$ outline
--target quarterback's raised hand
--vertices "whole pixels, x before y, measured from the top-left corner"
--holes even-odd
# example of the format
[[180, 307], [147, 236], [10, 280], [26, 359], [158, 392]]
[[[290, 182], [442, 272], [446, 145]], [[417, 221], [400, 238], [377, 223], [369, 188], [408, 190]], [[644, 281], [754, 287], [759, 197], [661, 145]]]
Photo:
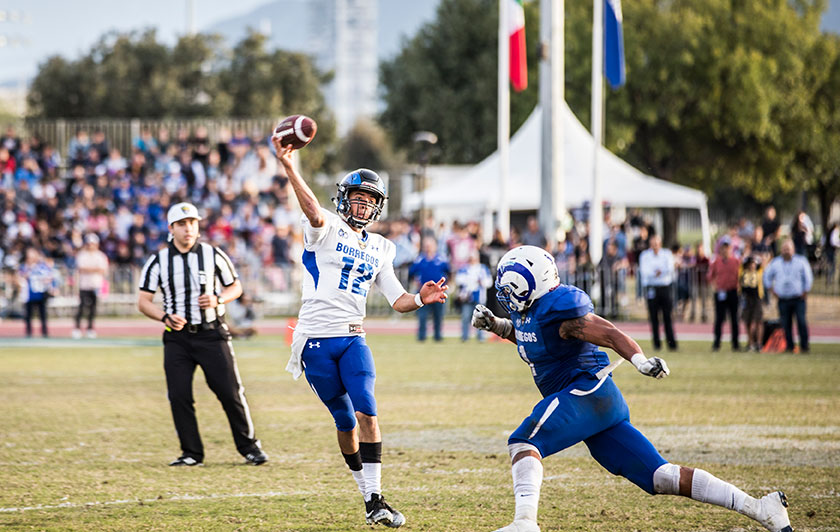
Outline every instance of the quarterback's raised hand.
[[665, 360], [658, 357], [653, 357], [647, 358], [641, 353], [635, 353], [631, 359], [631, 362], [641, 374], [660, 379], [671, 374]]
[[472, 326], [476, 328], [489, 331], [503, 338], [508, 338], [512, 331], [513, 327], [511, 320], [495, 316], [486, 306], [478, 304], [474, 309], [471, 322]]
[[284, 167], [287, 171], [294, 170], [294, 164], [292, 160], [292, 155], [295, 150], [290, 146], [282, 146], [279, 139], [275, 137], [272, 137], [272, 143], [274, 144], [276, 151], [276, 156], [278, 160]]

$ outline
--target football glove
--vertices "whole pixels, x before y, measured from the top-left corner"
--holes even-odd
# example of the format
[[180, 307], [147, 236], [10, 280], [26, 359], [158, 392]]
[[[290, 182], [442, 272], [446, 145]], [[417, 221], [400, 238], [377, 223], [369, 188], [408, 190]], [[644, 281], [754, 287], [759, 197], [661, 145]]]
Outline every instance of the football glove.
[[495, 316], [486, 306], [478, 304], [474, 309], [471, 322], [472, 326], [476, 328], [489, 331], [503, 338], [507, 338], [512, 331], [513, 327], [511, 320]]
[[658, 357], [645, 358], [643, 354], [637, 353], [632, 356], [631, 362], [641, 374], [660, 379], [671, 374], [665, 360]]

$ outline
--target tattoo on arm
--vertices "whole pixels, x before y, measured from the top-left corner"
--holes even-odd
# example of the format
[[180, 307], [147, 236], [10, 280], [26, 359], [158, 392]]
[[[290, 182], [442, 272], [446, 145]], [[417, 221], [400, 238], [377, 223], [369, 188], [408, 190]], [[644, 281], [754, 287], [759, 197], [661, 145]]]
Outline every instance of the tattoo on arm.
[[567, 320], [562, 323], [560, 327], [560, 336], [564, 339], [568, 339], [572, 338], [583, 339], [584, 333], [583, 331], [586, 324], [586, 316], [584, 316], [579, 318]]

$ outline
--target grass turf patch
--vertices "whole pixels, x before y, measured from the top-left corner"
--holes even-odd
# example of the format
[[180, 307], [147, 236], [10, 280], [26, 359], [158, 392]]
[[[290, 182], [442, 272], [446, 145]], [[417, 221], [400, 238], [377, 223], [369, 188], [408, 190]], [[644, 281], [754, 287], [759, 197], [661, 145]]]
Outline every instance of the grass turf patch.
[[[337, 449], [332, 419], [303, 380], [295, 382], [284, 370], [288, 351], [280, 338], [234, 343], [258, 437], [272, 460], [264, 467], [247, 466], [236, 452], [223, 411], [198, 370], [194, 385], [199, 423], [206, 449], [205, 468], [170, 468], [165, 465], [179, 454], [165, 389], [161, 346], [101, 343], [79, 347], [8, 347], [0, 349], [0, 525], [5, 530], [218, 530], [341, 531], [365, 529], [362, 501]], [[667, 459], [685, 465], [701, 467], [757, 496], [781, 488], [788, 494], [793, 525], [799, 531], [840, 530], [840, 388], [835, 381], [840, 365], [840, 345], [814, 345], [809, 356], [709, 352], [708, 343], [683, 342], [679, 353], [664, 353], [673, 375], [660, 381], [642, 377], [627, 363], [614, 373], [630, 407], [631, 419]], [[449, 341], [421, 345], [408, 336], [373, 336], [368, 339], [377, 362], [377, 397], [384, 442], [383, 485], [388, 500], [408, 517], [407, 530], [481, 531], [494, 529], [511, 521], [513, 506], [506, 438], [540, 399], [527, 369], [510, 344]], [[758, 525], [732, 512], [675, 497], [650, 497], [624, 479], [607, 474], [579, 445], [546, 459], [539, 520], [544, 531], [565, 530], [762, 530]]]

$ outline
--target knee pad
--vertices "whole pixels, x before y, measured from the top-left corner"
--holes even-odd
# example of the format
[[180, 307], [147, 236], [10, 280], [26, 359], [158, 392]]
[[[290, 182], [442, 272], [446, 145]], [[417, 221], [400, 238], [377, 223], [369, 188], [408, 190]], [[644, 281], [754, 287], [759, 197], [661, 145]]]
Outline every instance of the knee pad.
[[352, 405], [347, 394], [345, 394], [324, 402], [334, 419], [336, 427], [339, 431], [348, 432], [354, 429], [356, 425], [356, 420]]
[[653, 483], [655, 494], [664, 494], [675, 495], [679, 494], [680, 470], [680, 466], [670, 463], [666, 463], [655, 470], [653, 474]]
[[516, 456], [522, 452], [532, 451], [536, 453], [541, 459], [542, 457], [540, 451], [533, 445], [529, 443], [518, 442], [508, 443], [508, 448], [511, 460], [513, 460]]

